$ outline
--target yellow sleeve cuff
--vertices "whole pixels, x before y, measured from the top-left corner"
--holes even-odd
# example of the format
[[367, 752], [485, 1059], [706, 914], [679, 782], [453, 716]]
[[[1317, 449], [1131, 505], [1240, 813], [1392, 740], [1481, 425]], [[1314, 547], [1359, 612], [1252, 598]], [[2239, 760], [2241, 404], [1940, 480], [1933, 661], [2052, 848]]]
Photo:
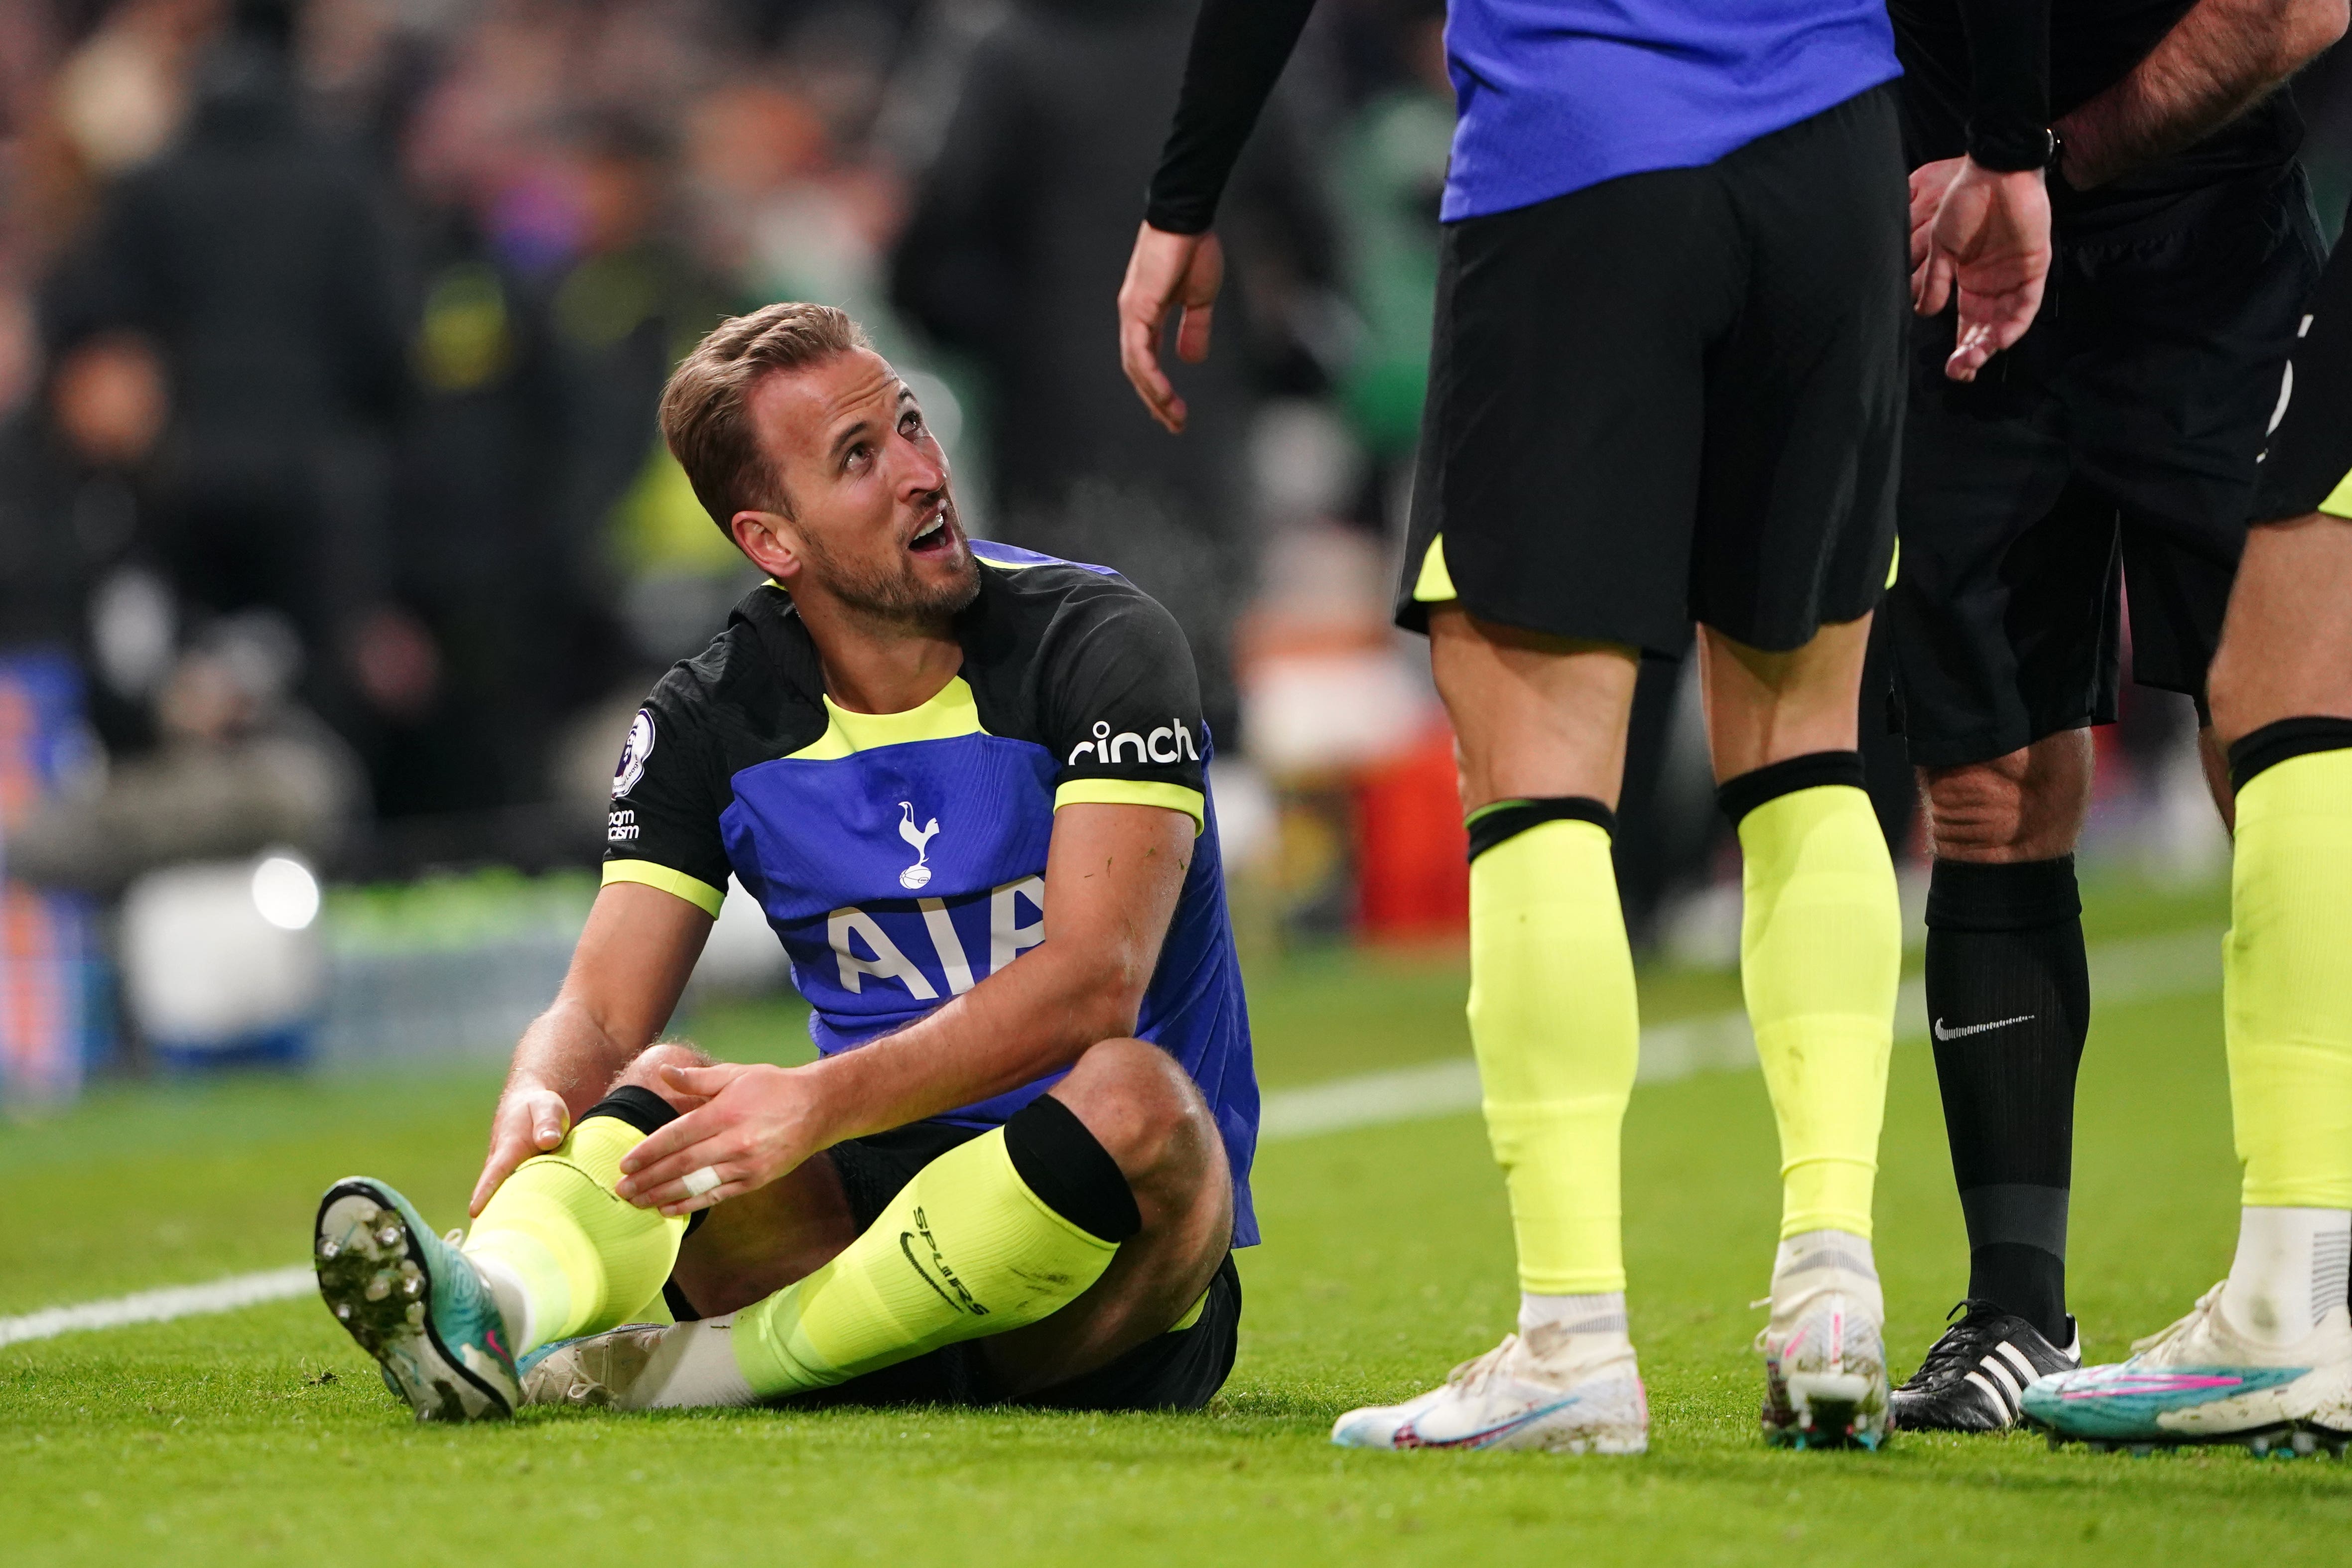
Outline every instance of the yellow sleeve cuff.
[[1148, 805], [1181, 812], [1194, 820], [1196, 837], [1204, 828], [1205, 801], [1202, 792], [1183, 786], [1158, 782], [1109, 779], [1086, 779], [1067, 781], [1056, 789], [1055, 809], [1075, 804], [1107, 804]]
[[724, 889], [665, 866], [646, 860], [623, 859], [604, 862], [601, 885], [608, 886], [617, 883], [638, 883], [666, 891], [694, 905], [716, 920], [724, 899]]

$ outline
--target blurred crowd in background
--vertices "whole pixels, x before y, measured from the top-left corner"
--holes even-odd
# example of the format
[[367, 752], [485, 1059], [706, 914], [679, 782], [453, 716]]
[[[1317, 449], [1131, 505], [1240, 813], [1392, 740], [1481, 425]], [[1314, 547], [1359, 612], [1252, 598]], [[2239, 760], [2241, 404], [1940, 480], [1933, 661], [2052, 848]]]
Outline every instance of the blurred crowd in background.
[[[1220, 755], [1216, 784], [1246, 942], [1444, 936], [1466, 900], [1449, 741], [1414, 647], [1387, 629], [1388, 597], [1421, 397], [1451, 109], [1440, 0], [1324, 0], [1220, 217], [1232, 269], [1211, 362], [1178, 371], [1193, 418], [1181, 441], [1152, 426], [1118, 374], [1110, 308], [1182, 68], [1190, 0], [9, 0], [0, 7], [0, 1095], [54, 1098], [96, 1059], [295, 1051], [340, 984], [346, 1038], [452, 994], [448, 973], [338, 961], [311, 928], [339, 909], [347, 944], [501, 952], [484, 931], [530, 933], [491, 989], [526, 1013], [560, 954], [593, 863], [613, 761], [635, 705], [664, 667], [699, 649], [757, 578], [700, 510], [655, 432], [654, 402], [671, 363], [723, 315], [786, 297], [846, 307], [915, 386], [951, 456], [972, 531], [1123, 571], [1173, 608], [1190, 634]], [[1620, 875], [1639, 939], [1702, 962], [1736, 951], [1736, 868], [1717, 826], [1686, 672], [1663, 661], [1644, 673], [1627, 788]], [[2136, 694], [2103, 790], [2112, 847], [2193, 874], [2222, 852], [2187, 744], [2187, 708]], [[2352, 68], [2331, 56], [2297, 86], [2315, 130], [2308, 155], [2331, 231], [2352, 185]], [[1900, 850], [1916, 831], [1899, 743], [1874, 739], [1882, 816]], [[776, 979], [757, 918], [731, 921], [745, 976]]]

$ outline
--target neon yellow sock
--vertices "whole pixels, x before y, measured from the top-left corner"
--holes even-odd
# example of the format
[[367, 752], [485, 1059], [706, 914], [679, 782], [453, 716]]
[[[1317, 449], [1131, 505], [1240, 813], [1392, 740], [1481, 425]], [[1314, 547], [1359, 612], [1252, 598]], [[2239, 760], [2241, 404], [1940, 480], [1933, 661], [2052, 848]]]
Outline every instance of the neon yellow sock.
[[1804, 788], [1772, 798], [1747, 814], [1738, 826], [1743, 854], [1742, 987], [1780, 1132], [1784, 1200], [1781, 1238], [1832, 1228], [1868, 1237], [1901, 956], [1899, 902], [1891, 860], [1866, 794], [1849, 784]]
[[1620, 1134], [1640, 1051], [1637, 1000], [1628, 941], [1618, 900], [1608, 832], [1591, 822], [1554, 819], [1540, 823], [1481, 853], [1471, 864], [1471, 981], [1468, 1013], [1491, 1146], [1507, 1179], [1523, 1290], [1549, 1296], [1622, 1291]]
[[495, 1193], [463, 1244], [467, 1255], [501, 1270], [520, 1287], [528, 1306], [526, 1325], [512, 1325], [518, 1357], [540, 1344], [643, 1321], [670, 1274], [688, 1220], [638, 1208], [617, 1196], [621, 1158], [646, 1135], [614, 1116], [583, 1119], [555, 1151], [525, 1161]]
[[2237, 794], [2231, 924], [2224, 947], [2225, 1022], [2237, 1151], [2244, 1167], [2242, 1202], [2251, 1206], [2352, 1209], [2352, 955], [2345, 945], [2352, 926], [2352, 749], [2298, 755], [2258, 772]]
[[950, 1343], [1006, 1331], [1044, 1319], [1080, 1296], [1107, 1269], [1118, 1247], [1063, 1218], [1031, 1191], [1014, 1169], [1001, 1127], [950, 1151], [922, 1169], [866, 1231], [824, 1268], [738, 1314], [730, 1337], [737, 1366], [756, 1396], [766, 1397], [828, 1387]]

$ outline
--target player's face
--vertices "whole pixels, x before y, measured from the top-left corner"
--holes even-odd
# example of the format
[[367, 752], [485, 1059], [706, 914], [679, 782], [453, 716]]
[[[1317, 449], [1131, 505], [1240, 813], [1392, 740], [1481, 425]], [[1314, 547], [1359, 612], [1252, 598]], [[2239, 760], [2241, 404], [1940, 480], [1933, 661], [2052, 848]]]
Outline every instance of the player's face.
[[852, 609], [892, 619], [927, 619], [963, 609], [977, 594], [977, 566], [957, 517], [948, 464], [911, 392], [885, 361], [870, 351], [858, 349], [795, 373], [770, 376], [753, 393], [751, 411], [767, 448], [773, 455], [791, 510], [773, 531], [791, 560], [777, 574], [796, 595], [823, 593]]

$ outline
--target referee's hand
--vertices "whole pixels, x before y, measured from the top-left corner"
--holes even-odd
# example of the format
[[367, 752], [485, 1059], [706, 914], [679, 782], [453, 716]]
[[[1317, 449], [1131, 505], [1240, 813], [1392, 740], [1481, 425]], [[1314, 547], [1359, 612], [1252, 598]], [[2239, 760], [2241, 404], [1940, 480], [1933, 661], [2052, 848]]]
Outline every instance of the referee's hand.
[[1953, 381], [1970, 382], [1990, 358], [2017, 342], [2030, 328], [2041, 304], [2052, 258], [2050, 208], [2046, 185], [2041, 171], [1995, 172], [1963, 157], [1924, 164], [1910, 175], [1912, 289], [1915, 312], [1923, 316], [1937, 315], [1958, 295], [1958, 319], [1955, 349], [1945, 368]]
[[1222, 248], [1213, 231], [1190, 236], [1158, 230], [1146, 224], [1140, 227], [1118, 300], [1120, 356], [1123, 369], [1154, 418], [1172, 433], [1181, 433], [1186, 422], [1187, 407], [1161, 368], [1159, 352], [1170, 310], [1181, 309], [1176, 352], [1187, 363], [1203, 362], [1209, 351], [1213, 306], [1223, 281]]

